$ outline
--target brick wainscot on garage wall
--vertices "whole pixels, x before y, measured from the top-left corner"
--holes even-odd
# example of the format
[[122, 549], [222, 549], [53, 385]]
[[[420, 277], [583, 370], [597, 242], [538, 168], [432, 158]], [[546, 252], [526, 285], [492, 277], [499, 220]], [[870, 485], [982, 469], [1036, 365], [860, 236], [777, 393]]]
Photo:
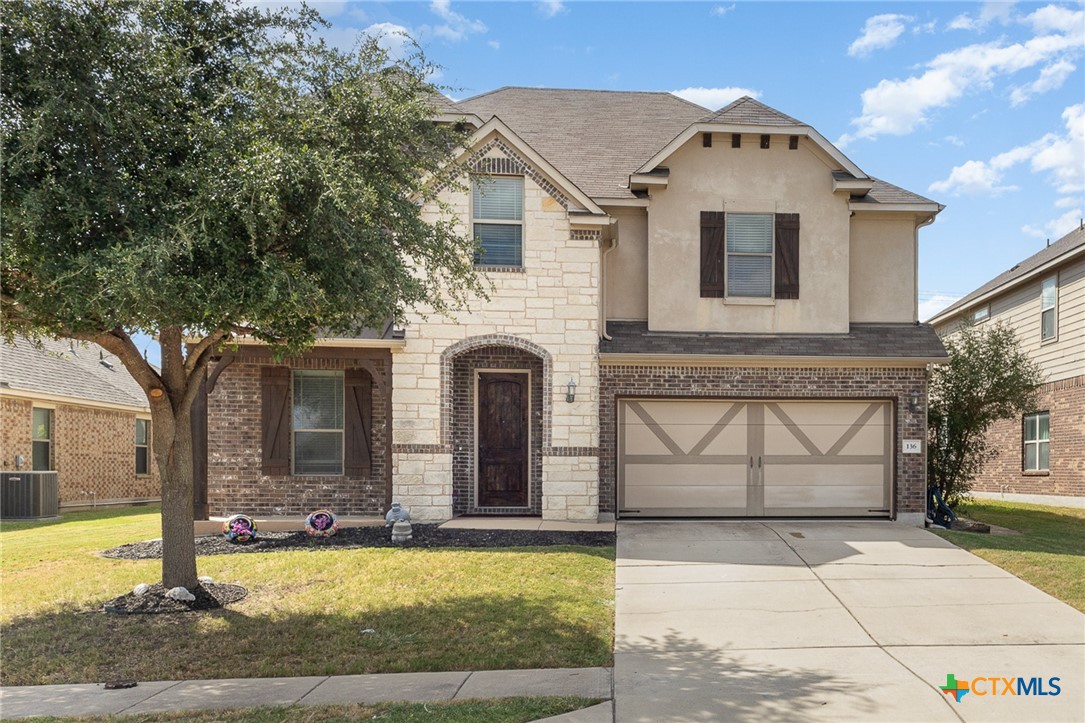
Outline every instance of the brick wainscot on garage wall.
[[[611, 513], [616, 512], [616, 440], [617, 400], [623, 397], [669, 397], [737, 399], [878, 399], [893, 401], [895, 411], [895, 454], [894, 493], [896, 514], [914, 519], [925, 512], [926, 460], [926, 409], [921, 405], [914, 413], [910, 408], [913, 393], [917, 391], [919, 400], [927, 399], [927, 373], [925, 368], [866, 368], [842, 367], [791, 368], [679, 366], [616, 366], [604, 364], [600, 369], [600, 510]], [[922, 454], [902, 454], [902, 439], [923, 439]]]

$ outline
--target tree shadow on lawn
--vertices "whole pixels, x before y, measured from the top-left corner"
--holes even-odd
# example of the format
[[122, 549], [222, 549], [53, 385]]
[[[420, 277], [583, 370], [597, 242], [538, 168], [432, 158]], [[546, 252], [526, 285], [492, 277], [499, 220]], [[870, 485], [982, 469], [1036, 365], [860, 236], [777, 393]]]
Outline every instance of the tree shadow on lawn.
[[1059, 554], [1085, 555], [1085, 516], [1080, 516], [1027, 508], [1010, 509], [973, 503], [960, 509], [964, 516], [1011, 529], [1021, 533], [1017, 535], [998, 535], [938, 529], [938, 533], [953, 542], [959, 542], [969, 548]]
[[515, 595], [479, 595], [446, 598], [423, 604], [397, 605], [393, 599], [382, 609], [348, 609], [252, 616], [234, 610], [170, 615], [109, 615], [95, 611], [55, 613], [19, 619], [2, 631], [3, 685], [99, 682], [118, 679], [151, 680], [358, 674], [365, 673], [604, 666], [612, 664], [612, 619], [580, 609], [568, 610], [570, 601], [556, 596], [530, 599]]

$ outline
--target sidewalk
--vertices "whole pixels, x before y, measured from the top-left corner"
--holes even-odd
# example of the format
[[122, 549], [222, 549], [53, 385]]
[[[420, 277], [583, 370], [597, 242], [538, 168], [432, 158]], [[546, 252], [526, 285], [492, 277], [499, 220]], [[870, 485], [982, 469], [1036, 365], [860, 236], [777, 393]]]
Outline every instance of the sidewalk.
[[547, 720], [564, 723], [611, 723], [612, 674], [610, 668], [561, 669], [418, 673], [183, 681], [140, 682], [136, 688], [108, 691], [98, 684], [30, 686], [0, 688], [0, 719], [13, 719], [38, 716], [130, 715], [165, 712], [294, 705], [331, 705], [394, 702], [427, 702], [485, 698], [552, 696], [574, 696], [605, 699], [609, 702]]

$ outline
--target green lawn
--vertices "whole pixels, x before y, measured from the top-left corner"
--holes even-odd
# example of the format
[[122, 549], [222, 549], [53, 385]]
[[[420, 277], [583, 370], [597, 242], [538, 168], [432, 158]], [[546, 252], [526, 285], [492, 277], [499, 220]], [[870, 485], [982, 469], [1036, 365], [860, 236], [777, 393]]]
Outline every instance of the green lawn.
[[452, 670], [608, 666], [612, 663], [614, 548], [565, 547], [475, 550], [367, 549], [283, 552], [199, 557], [198, 572], [219, 581], [245, 585], [250, 593], [246, 600], [214, 613], [146, 616], [119, 616], [100, 613], [101, 604], [140, 583], [159, 580], [159, 561], [129, 561], [100, 558], [99, 551], [119, 544], [159, 536], [157, 508], [67, 514], [61, 522], [3, 524], [0, 528], [2, 591], [0, 595], [0, 648], [3, 685], [91, 682], [125, 678], [141, 680], [291, 676]]
[[362, 720], [375, 720], [384, 723], [522, 723], [569, 712], [598, 703], [598, 700], [569, 697], [546, 697], [469, 701], [450, 703], [359, 705], [341, 706], [311, 706], [269, 707], [238, 710], [222, 710], [203, 713], [195, 712], [183, 712], [164, 714], [143, 714], [136, 716], [120, 716], [65, 718], [32, 718], [35, 723], [160, 723], [179, 721], [187, 723], [218, 723], [226, 719], [233, 723], [344, 723]]
[[958, 510], [959, 515], [1019, 532], [1015, 535], [985, 534], [936, 530], [937, 534], [1010, 572], [1040, 589], [1085, 613], [1085, 509], [1045, 506], [987, 500], [975, 500]]

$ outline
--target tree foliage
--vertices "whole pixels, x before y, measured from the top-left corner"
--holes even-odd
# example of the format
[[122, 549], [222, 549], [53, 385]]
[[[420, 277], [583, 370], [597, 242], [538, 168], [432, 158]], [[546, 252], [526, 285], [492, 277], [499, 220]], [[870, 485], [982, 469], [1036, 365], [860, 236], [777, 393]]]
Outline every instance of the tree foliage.
[[987, 430], [997, 420], [1013, 418], [1035, 409], [1037, 388], [1043, 383], [1043, 373], [1021, 348], [1012, 327], [1000, 324], [982, 326], [966, 325], [943, 341], [950, 357], [946, 364], [934, 367], [930, 378], [928, 421], [928, 481], [940, 488], [947, 503], [953, 505], [968, 495], [971, 483], [984, 463], [995, 453], [986, 437]]
[[[189, 410], [215, 348], [242, 334], [270, 344], [280, 353], [296, 353], [310, 345], [318, 333], [343, 334], [403, 317], [416, 304], [441, 311], [457, 307], [473, 292], [483, 292], [471, 264], [474, 241], [458, 234], [453, 213], [430, 221], [421, 214], [422, 203], [437, 203], [438, 188], [457, 181], [449, 152], [463, 140], [463, 130], [434, 123], [432, 68], [419, 53], [394, 63], [373, 40], [344, 55], [315, 36], [324, 21], [310, 9], [267, 11], [234, 0], [27, 0], [5, 3], [2, 14], [2, 249], [0, 253], [0, 307], [5, 335], [65, 336], [94, 341], [116, 354], [148, 394], [152, 411], [153, 445], [163, 482], [164, 576], [168, 584], [196, 584], [191, 532], [183, 539], [166, 528], [192, 527]], [[146, 364], [128, 335], [135, 330], [157, 334], [162, 348], [161, 370]]]

